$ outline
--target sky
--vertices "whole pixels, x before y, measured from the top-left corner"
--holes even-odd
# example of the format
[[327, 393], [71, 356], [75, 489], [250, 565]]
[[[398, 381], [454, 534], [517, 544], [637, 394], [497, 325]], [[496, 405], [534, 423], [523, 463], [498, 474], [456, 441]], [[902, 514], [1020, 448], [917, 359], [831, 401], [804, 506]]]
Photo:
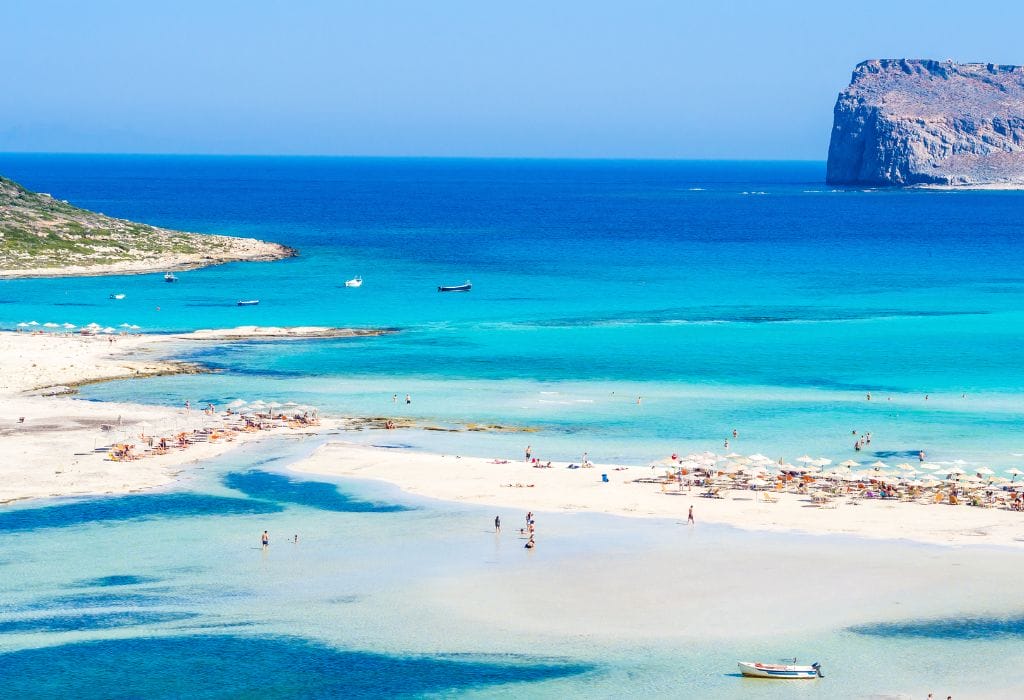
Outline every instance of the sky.
[[283, 1], [0, 0], [0, 152], [49, 152], [708, 159], [825, 159], [835, 100], [857, 63], [868, 58], [907, 57], [1024, 64], [1024, 2], [988, 2], [976, 13], [962, 2], [729, 2], [557, 0]]

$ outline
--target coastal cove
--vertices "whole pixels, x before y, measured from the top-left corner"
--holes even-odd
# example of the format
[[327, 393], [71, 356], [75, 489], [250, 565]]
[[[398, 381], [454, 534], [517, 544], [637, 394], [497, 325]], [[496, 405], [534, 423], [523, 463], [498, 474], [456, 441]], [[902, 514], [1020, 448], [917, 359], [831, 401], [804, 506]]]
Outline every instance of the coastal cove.
[[[617, 697], [790, 698], [1012, 697], [1024, 694], [1020, 601], [1012, 586], [1024, 556], [1024, 514], [993, 498], [980, 506], [877, 498], [843, 480], [825, 508], [793, 483], [777, 490], [728, 465], [824, 465], [811, 473], [817, 484], [849, 460], [896, 480], [910, 470], [941, 482], [952, 473], [962, 496], [980, 479], [1001, 497], [1014, 492], [1024, 466], [1024, 252], [1019, 245], [1020, 192], [833, 189], [822, 185], [823, 163], [787, 163], [49, 156], [2, 155], [0, 173], [83, 207], [168, 228], [281, 241], [302, 254], [273, 262], [238, 262], [184, 272], [170, 285], [159, 274], [0, 280], [0, 450], [10, 457], [0, 471], [0, 691], [45, 698], [55, 687], [87, 699], [116, 684], [128, 695], [166, 697], [189, 693], [182, 676], [208, 683], [209, 696]], [[739, 678], [737, 659], [780, 660], [822, 661], [826, 677], [796, 688]], [[739, 486], [709, 499], [714, 483], [694, 485], [667, 477], [705, 453]], [[436, 288], [470, 279], [471, 292], [439, 295]], [[528, 511], [536, 519], [536, 548], [525, 549]]]

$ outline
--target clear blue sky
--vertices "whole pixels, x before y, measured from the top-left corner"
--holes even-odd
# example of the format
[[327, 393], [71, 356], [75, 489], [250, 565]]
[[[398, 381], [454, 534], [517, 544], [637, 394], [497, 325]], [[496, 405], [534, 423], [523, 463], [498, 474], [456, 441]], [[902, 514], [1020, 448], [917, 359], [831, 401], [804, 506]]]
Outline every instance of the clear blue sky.
[[694, 6], [684, 0], [407, 1], [293, 1], [5, 0], [0, 15], [0, 151], [476, 156], [825, 159], [833, 104], [857, 61], [877, 57], [920, 57], [1005, 63], [1024, 63], [1024, 2], [948, 3], [707, 2]]

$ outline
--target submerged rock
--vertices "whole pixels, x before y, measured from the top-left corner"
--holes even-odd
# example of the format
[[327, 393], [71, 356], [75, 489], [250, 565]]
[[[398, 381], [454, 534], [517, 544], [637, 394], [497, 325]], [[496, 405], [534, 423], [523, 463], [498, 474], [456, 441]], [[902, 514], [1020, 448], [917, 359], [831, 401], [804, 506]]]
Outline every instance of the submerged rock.
[[979, 63], [959, 64], [948, 61], [897, 59], [869, 60], [856, 66], [849, 86], [839, 96], [835, 108], [825, 181], [840, 185], [873, 185], [1000, 186], [1024, 188], [1024, 67]]

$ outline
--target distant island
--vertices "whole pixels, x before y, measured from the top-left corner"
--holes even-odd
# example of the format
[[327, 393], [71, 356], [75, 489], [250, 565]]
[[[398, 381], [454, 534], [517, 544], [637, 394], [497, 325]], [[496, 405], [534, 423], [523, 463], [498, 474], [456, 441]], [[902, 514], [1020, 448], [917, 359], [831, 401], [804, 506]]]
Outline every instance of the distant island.
[[190, 269], [235, 261], [269, 261], [294, 256], [296, 252], [288, 247], [255, 239], [181, 232], [115, 218], [79, 208], [46, 194], [32, 192], [13, 181], [0, 176], [0, 277], [82, 276], [116, 274], [137, 274], [168, 270]]
[[834, 110], [834, 120], [828, 157], [826, 182], [837, 185], [884, 185], [1024, 189], [1024, 67], [1019, 66], [927, 60], [886, 59], [865, 61], [856, 66], [849, 86], [840, 94]]

